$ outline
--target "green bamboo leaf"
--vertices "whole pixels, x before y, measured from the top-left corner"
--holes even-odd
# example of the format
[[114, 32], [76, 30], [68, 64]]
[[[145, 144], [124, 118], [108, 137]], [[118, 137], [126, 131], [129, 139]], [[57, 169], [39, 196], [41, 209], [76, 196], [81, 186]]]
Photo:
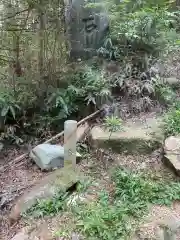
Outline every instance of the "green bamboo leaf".
[[1, 111], [1, 116], [3, 117], [7, 116], [9, 110], [9, 106], [4, 106], [2, 110]]

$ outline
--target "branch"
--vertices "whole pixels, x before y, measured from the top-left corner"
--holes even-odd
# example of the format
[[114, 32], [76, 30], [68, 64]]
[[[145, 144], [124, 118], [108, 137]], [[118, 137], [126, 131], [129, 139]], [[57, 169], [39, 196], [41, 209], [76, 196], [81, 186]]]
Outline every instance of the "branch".
[[16, 28], [18, 29], [7, 29], [3, 31], [11, 32], [15, 32], [19, 31], [22, 32], [23, 31], [27, 32], [31, 32], [33, 31], [29, 29], [29, 30], [25, 28], [26, 29], [20, 28], [21, 29]]
[[[20, 162], [25, 158], [28, 157], [29, 153], [28, 151], [27, 153], [25, 153], [16, 158], [7, 164], [0, 168], [0, 172], [5, 171], [6, 171], [6, 169], [10, 166], [8, 165], [17, 164]], [[105, 108], [101, 108], [101, 109], [95, 112], [81, 120], [77, 123], [77, 126], [79, 126], [86, 122], [91, 120], [97, 117], [104, 109]], [[56, 140], [64, 135], [64, 131], [61, 132], [49, 139], [44, 142], [45, 143], [50, 143], [55, 140]]]
[[1, 18], [0, 21], [4, 21], [8, 19], [13, 18], [17, 15], [18, 15], [27, 11], [29, 11], [29, 8], [22, 10], [17, 12], [14, 14], [10, 16], [4, 17], [6, 18]]

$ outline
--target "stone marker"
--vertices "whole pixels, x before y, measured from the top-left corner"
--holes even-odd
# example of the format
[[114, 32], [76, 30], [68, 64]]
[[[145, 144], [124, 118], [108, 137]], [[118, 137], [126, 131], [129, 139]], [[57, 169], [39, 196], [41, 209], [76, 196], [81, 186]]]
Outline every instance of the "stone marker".
[[9, 218], [11, 222], [17, 221], [21, 216], [21, 215], [34, 205], [36, 203], [37, 199], [50, 199], [54, 197], [57, 193], [62, 191], [63, 192], [70, 188], [72, 186], [79, 181], [82, 176], [77, 168], [75, 172], [71, 165], [60, 169], [58, 169], [53, 172], [39, 181], [29, 192], [29, 190], [25, 191], [23, 195], [17, 200], [14, 206], [11, 211]]
[[[60, 145], [42, 144], [41, 144], [37, 146], [30, 152], [30, 156], [38, 166], [42, 170], [51, 170], [55, 168], [60, 168], [64, 167], [64, 147], [63, 147]], [[78, 159], [82, 156], [80, 154], [76, 152], [76, 156]]]
[[176, 174], [180, 176], [180, 137], [170, 136], [165, 140], [164, 147], [164, 159], [163, 159], [165, 164], [170, 167], [174, 170]]
[[76, 166], [76, 151], [77, 133], [77, 121], [71, 120], [66, 120], [64, 124], [64, 164], [65, 166], [70, 164], [73, 165], [74, 169]]
[[175, 240], [176, 238], [176, 234], [177, 232], [180, 228], [180, 219], [177, 219], [173, 217], [169, 218], [168, 217], [166, 218], [159, 223], [160, 228], [163, 230], [163, 238], [162, 236], [161, 240]]
[[70, 42], [70, 56], [77, 59], [80, 58], [84, 58], [88, 59], [97, 54], [97, 50], [103, 45], [104, 40], [107, 36], [109, 28], [109, 23], [108, 14], [105, 7], [103, 0], [95, 0], [93, 3], [99, 3], [99, 7], [87, 7], [88, 3], [92, 3], [90, 0], [64, 0], [65, 4], [65, 19], [67, 32], [67, 36]]

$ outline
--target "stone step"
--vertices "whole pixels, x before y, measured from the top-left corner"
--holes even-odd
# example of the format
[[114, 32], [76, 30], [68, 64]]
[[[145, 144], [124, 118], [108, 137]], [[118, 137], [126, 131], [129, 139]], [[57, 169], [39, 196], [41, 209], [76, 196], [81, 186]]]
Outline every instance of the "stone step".
[[91, 132], [91, 136], [92, 144], [94, 148], [106, 148], [104, 149], [110, 148], [114, 151], [118, 153], [133, 154], [148, 154], [157, 149], [161, 147], [163, 142], [164, 138], [161, 127], [162, 121], [160, 118], [156, 118], [145, 118], [143, 123], [140, 119], [135, 120], [131, 119], [124, 123], [122, 127], [122, 131], [113, 132], [112, 134], [102, 126], [96, 126], [92, 128]]

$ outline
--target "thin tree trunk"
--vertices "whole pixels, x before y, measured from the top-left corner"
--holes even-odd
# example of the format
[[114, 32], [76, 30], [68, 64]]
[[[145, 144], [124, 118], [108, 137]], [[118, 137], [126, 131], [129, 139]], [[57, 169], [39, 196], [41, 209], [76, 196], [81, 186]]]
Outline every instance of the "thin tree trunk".
[[39, 71], [40, 79], [42, 79], [44, 71], [44, 62], [45, 58], [44, 45], [44, 39], [45, 23], [45, 15], [43, 7], [43, 0], [40, 0], [39, 13], [40, 24], [39, 27]]

